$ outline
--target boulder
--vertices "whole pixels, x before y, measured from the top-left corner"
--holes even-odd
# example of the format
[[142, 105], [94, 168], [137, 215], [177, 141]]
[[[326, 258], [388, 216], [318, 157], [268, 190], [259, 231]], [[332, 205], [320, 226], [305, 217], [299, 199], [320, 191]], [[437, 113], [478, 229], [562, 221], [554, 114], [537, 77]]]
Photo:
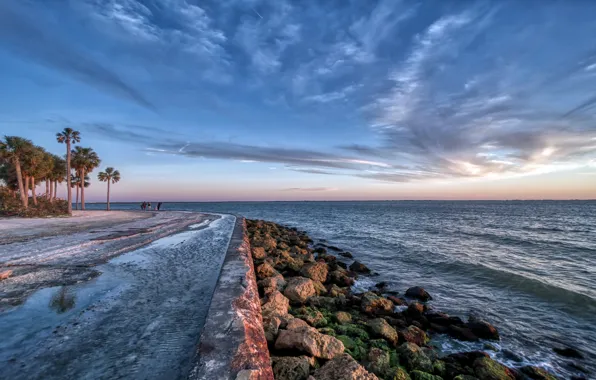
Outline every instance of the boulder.
[[343, 257], [351, 259], [353, 258], [353, 255], [349, 252], [345, 251], [347, 252], [339, 252], [338, 254]]
[[325, 309], [332, 311], [336, 310], [339, 302], [338, 298], [319, 296], [313, 296], [315, 297], [311, 297], [308, 301], [309, 305], [313, 306], [314, 307]]
[[391, 326], [389, 324], [385, 319], [381, 318], [377, 318], [368, 322], [368, 326], [375, 335], [383, 338], [395, 346], [398, 342], [399, 336], [396, 330]]
[[307, 353], [309, 355], [324, 359], [332, 359], [344, 352], [344, 346], [342, 342], [334, 337], [322, 334], [312, 327], [301, 327], [291, 330], [281, 330], [275, 343], [275, 349], [280, 350], [295, 350]]
[[267, 300], [261, 307], [262, 315], [264, 319], [265, 319], [277, 316], [285, 316], [288, 312], [289, 304], [289, 300], [282, 294], [278, 291], [275, 291], [268, 296]]
[[568, 347], [564, 347], [566, 348], [553, 348], [553, 351], [559, 355], [565, 357], [571, 358], [582, 359], [583, 355], [576, 349]]
[[387, 298], [394, 303], [395, 306], [407, 306], [407, 302], [403, 298], [399, 298], [395, 296], [388, 296]]
[[351, 355], [345, 354], [338, 356], [321, 367], [314, 372], [314, 378], [318, 380], [378, 380], [377, 376], [370, 373], [350, 356]]
[[520, 368], [520, 371], [526, 376], [533, 380], [557, 380], [557, 378], [544, 369], [542, 368], [537, 367], [533, 366], [525, 366]]
[[286, 328], [287, 330], [291, 330], [296, 329], [300, 327], [309, 327], [309, 324], [305, 321], [299, 318], [293, 318], [287, 323]]
[[388, 379], [393, 380], [411, 380], [411, 378], [407, 372], [403, 367], [399, 367], [392, 368], [390, 369]]
[[273, 344], [277, 337], [281, 323], [281, 319], [278, 317], [271, 317], [263, 321], [263, 326], [266, 339], [268, 343]]
[[405, 292], [406, 297], [417, 299], [422, 301], [425, 302], [429, 300], [432, 300], [432, 298], [428, 292], [421, 287], [416, 286], [408, 289], [407, 288], [406, 294]]
[[346, 312], [341, 311], [334, 313], [334, 317], [338, 324], [346, 324], [351, 323], [352, 319], [352, 315]]
[[256, 274], [259, 279], [263, 279], [275, 276], [280, 274], [268, 263], [266, 262], [257, 267], [256, 270]]
[[371, 273], [371, 270], [365, 265], [357, 261], [354, 261], [349, 267], [350, 270], [354, 272], [359, 273], [367, 274]]
[[363, 294], [361, 300], [361, 309], [365, 312], [372, 315], [377, 314], [385, 314], [393, 312], [393, 303], [387, 299], [379, 296], [371, 292], [366, 292], [368, 293]]
[[348, 287], [353, 285], [354, 284], [354, 280], [352, 277], [348, 276], [347, 272], [343, 269], [336, 269], [328, 274], [328, 281], [341, 287]]
[[317, 296], [318, 295], [323, 295], [327, 294], [327, 288], [319, 281], [317, 281], [313, 280], [313, 284], [315, 288]]
[[420, 371], [418, 370], [414, 370], [410, 372], [411, 379], [414, 380], [443, 380], [443, 378], [439, 376], [433, 375], [429, 373]]
[[262, 245], [266, 251], [270, 252], [271, 251], [277, 248], [277, 241], [269, 235], [267, 235], [263, 238], [262, 243]]
[[302, 304], [306, 302], [309, 298], [316, 295], [316, 290], [312, 280], [307, 278], [301, 277], [292, 277], [289, 281], [286, 286], [284, 294], [290, 301], [295, 303]]
[[252, 247], [252, 256], [254, 260], [260, 260], [265, 259], [266, 255], [265, 250], [263, 247]]
[[445, 332], [450, 336], [457, 339], [464, 341], [478, 341], [479, 339], [472, 331], [472, 330], [468, 328], [455, 325], [451, 325], [446, 328]]
[[276, 380], [305, 380], [308, 378], [310, 370], [310, 365], [308, 359], [303, 356], [301, 357], [272, 357], [271, 359], [274, 376]]
[[418, 302], [411, 302], [413, 303], [409, 304], [407, 309], [405, 312], [407, 315], [413, 318], [417, 318], [421, 317], [424, 312], [424, 305]]
[[389, 353], [379, 348], [374, 347], [370, 349], [367, 358], [367, 364], [366, 366], [367, 370], [383, 378], [390, 367], [390, 358]]
[[316, 263], [311, 263], [303, 266], [300, 272], [302, 276], [312, 279], [314, 281], [318, 281], [322, 283], [326, 282], [328, 273], [328, 268], [327, 264], [320, 262], [314, 262]]
[[328, 323], [327, 319], [324, 316], [319, 310], [308, 307], [301, 307], [296, 313], [297, 317], [302, 319], [310, 325], [314, 327], [325, 327]]
[[423, 346], [427, 344], [429, 340], [428, 335], [421, 329], [413, 325], [409, 325], [406, 329], [399, 330], [399, 334], [401, 341], [414, 343], [419, 346]]
[[516, 378], [514, 374], [510, 369], [503, 365], [497, 362], [489, 357], [482, 357], [475, 360], [473, 364], [474, 373], [479, 379], [486, 380], [515, 380]]
[[433, 365], [431, 360], [427, 356], [421, 348], [413, 343], [407, 342], [399, 346], [397, 350], [401, 363], [410, 371], [415, 370], [420, 370], [424, 372], [433, 372]]
[[331, 285], [327, 287], [327, 294], [331, 297], [337, 297], [341, 295], [345, 295], [349, 292], [349, 288], [342, 288], [338, 286], [335, 284], [331, 284]]
[[470, 318], [469, 322], [467, 323], [467, 327], [471, 330], [473, 334], [482, 339], [495, 340], [500, 340], [499, 334], [497, 329], [489, 323], [485, 321], [474, 318]]
[[283, 291], [284, 287], [286, 286], [286, 282], [284, 278], [281, 274], [279, 274], [272, 277], [268, 277], [262, 280], [258, 281], [258, 287], [263, 289], [263, 295], [268, 295], [276, 291]]

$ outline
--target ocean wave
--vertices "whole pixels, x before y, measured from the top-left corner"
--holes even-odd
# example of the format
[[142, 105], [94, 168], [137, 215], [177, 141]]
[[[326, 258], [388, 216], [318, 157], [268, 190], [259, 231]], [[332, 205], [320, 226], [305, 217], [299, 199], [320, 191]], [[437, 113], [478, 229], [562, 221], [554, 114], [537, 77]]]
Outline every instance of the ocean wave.
[[498, 244], [507, 244], [515, 246], [554, 246], [572, 249], [580, 251], [591, 252], [596, 252], [596, 249], [586, 247], [562, 241], [548, 240], [531, 240], [527, 238], [517, 237], [509, 235], [500, 235], [488, 232], [473, 232], [459, 231], [456, 233], [480, 238], [494, 242]]
[[494, 286], [516, 290], [545, 300], [549, 302], [555, 302], [566, 306], [569, 311], [575, 314], [588, 315], [593, 315], [596, 311], [596, 299], [579, 292], [552, 284], [518, 273], [502, 269], [493, 268], [482, 264], [474, 263], [467, 263], [459, 261], [452, 261], [435, 264], [440, 266], [441, 271], [454, 273], [461, 276], [483, 282], [488, 286]]

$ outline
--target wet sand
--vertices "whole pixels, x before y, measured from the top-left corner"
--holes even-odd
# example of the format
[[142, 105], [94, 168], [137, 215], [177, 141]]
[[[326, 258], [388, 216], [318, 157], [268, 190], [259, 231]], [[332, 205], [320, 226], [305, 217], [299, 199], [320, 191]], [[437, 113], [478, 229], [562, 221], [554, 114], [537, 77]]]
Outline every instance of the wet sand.
[[0, 282], [0, 297], [3, 308], [0, 312], [0, 335], [5, 337], [0, 344], [0, 363], [4, 377], [15, 379], [51, 379], [74, 378], [80, 379], [137, 378], [186, 378], [235, 222], [234, 216], [178, 212], [142, 213], [120, 213], [114, 217], [101, 212], [96, 219], [91, 212], [84, 218], [87, 230], [79, 231], [80, 225], [60, 226], [20, 242], [0, 245], [0, 271], [8, 268], [14, 271], [13, 276]]
[[85, 211], [74, 213], [72, 218], [27, 219], [13, 218], [0, 220], [0, 273], [10, 273], [10, 277], [0, 281], [0, 311], [23, 302], [29, 294], [40, 288], [61, 285], [69, 285], [95, 278], [99, 273], [95, 266], [107, 262], [110, 258], [143, 246], [153, 241], [185, 229], [189, 226], [218, 218], [217, 216], [197, 213], [169, 212], [157, 212]]

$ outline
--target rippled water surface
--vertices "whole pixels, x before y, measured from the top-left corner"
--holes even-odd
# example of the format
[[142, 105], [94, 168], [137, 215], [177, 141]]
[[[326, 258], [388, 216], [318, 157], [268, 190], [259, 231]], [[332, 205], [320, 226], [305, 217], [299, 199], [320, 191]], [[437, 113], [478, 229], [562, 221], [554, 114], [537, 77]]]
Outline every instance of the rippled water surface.
[[[462, 316], [472, 313], [479, 314], [495, 324], [503, 335], [497, 358], [512, 365], [528, 362], [545, 366], [566, 377], [583, 374], [571, 366], [571, 362], [593, 372], [584, 377], [596, 378], [596, 253], [596, 201], [442, 202], [399, 202], [276, 202], [254, 203], [166, 203], [163, 207], [169, 210], [194, 210], [237, 213], [250, 218], [266, 219], [306, 230], [313, 238], [326, 239], [329, 243], [351, 251], [357, 259], [369, 265], [379, 276], [370, 280], [370, 286], [379, 281], [388, 281], [393, 289], [402, 292], [409, 286], [422, 285], [436, 298], [432, 303], [435, 308]], [[572, 360], [559, 357], [552, 352], [552, 347], [573, 346], [583, 352], [585, 360]], [[438, 341], [446, 349], [466, 349], [472, 347], [449, 341]], [[138, 208], [138, 205], [120, 204], [113, 208]], [[518, 355], [508, 354], [508, 349]]]

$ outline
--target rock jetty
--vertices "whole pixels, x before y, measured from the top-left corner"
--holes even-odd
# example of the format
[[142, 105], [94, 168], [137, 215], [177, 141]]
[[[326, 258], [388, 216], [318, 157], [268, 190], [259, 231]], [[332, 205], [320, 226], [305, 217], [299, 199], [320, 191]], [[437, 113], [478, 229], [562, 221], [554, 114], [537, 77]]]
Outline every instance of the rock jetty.
[[384, 284], [364, 293], [354, 293], [351, 287], [357, 277], [370, 274], [371, 270], [363, 263], [355, 261], [348, 265], [328, 252], [333, 252], [345, 259], [353, 257], [336, 246], [313, 245], [313, 240], [297, 229], [259, 220], [246, 220], [261, 303], [263, 322], [275, 380], [338, 380], [342, 379], [429, 380], [552, 380], [557, 378], [543, 369], [534, 367], [509, 368], [494, 360], [485, 352], [466, 352], [442, 356], [429, 342], [432, 334], [446, 334], [456, 339], [469, 341], [486, 340], [499, 340], [498, 330], [488, 322], [474, 317], [464, 322], [461, 318], [432, 310], [427, 304], [433, 297], [418, 285], [406, 290], [403, 297], [383, 294]]

